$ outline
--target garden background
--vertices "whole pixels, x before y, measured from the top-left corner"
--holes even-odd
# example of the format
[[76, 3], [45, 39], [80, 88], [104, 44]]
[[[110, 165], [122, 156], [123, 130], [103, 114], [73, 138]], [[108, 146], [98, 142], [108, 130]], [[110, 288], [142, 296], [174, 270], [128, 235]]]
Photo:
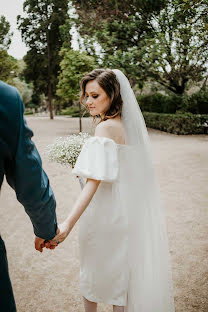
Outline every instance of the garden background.
[[[89, 114], [79, 103], [79, 82], [84, 74], [95, 68], [119, 68], [127, 75], [133, 88], [147, 124], [154, 155], [154, 163], [160, 185], [166, 217], [173, 273], [176, 312], [208, 312], [207, 245], [207, 222], [208, 130], [208, 14], [208, 0], [139, 0], [125, 1], [107, 0], [101, 1], [97, 0], [25, 0], [24, 5], [24, 15], [17, 16], [17, 25], [27, 46], [28, 50], [23, 59], [16, 59], [8, 53], [12, 38], [10, 25], [5, 16], [0, 15], [0, 79], [16, 87], [21, 94], [25, 108], [25, 118], [35, 134], [34, 139], [43, 160], [43, 166], [49, 176], [57, 201], [57, 213], [59, 222], [63, 221], [69, 212], [80, 191], [79, 183], [71, 174], [71, 170], [56, 164], [50, 163], [45, 153], [46, 146], [51, 143], [58, 137], [76, 133], [82, 130], [93, 134], [94, 125]], [[74, 229], [67, 240], [54, 251], [45, 250], [41, 255], [34, 250], [32, 226], [23, 209], [16, 199], [13, 191], [4, 182], [0, 198], [0, 228], [7, 247], [9, 265], [18, 311], [49, 312], [79, 312], [83, 311], [82, 299], [79, 293], [79, 274], [78, 225]], [[98, 311], [111, 311], [110, 307], [101, 305]], [[76, 49], [72, 43], [76, 40]]]

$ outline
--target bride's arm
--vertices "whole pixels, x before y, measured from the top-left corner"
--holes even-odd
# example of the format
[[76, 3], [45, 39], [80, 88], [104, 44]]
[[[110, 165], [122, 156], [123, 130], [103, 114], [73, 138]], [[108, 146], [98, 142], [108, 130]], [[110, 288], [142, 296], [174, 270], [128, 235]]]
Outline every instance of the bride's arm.
[[[81, 193], [73, 206], [73, 207], [69, 215], [65, 221], [61, 224], [59, 224], [60, 233], [49, 243], [53, 244], [51, 245], [56, 244], [56, 241], [63, 242], [70, 232], [78, 220], [85, 210], [89, 204], [95, 193], [100, 183], [100, 181], [99, 180], [87, 179], [87, 181]], [[50, 244], [46, 244], [46, 247], [50, 247]]]
[[76, 201], [68, 217], [65, 222], [67, 222], [68, 223], [70, 228], [72, 228], [78, 220], [89, 204], [95, 193], [100, 183], [100, 181], [91, 179], [87, 179], [87, 181], [80, 195]]
[[[95, 193], [101, 181], [92, 179], [87, 179], [87, 181], [80, 195], [73, 206], [72, 210], [66, 220], [61, 224], [59, 224], [60, 233], [51, 241], [50, 240], [51, 244], [52, 244], [56, 245], [56, 241], [63, 242], [70, 232], [89, 204]], [[103, 122], [96, 126], [95, 132], [95, 136], [107, 137], [111, 138], [109, 131], [109, 125]], [[46, 244], [46, 247], [50, 247], [50, 244]]]

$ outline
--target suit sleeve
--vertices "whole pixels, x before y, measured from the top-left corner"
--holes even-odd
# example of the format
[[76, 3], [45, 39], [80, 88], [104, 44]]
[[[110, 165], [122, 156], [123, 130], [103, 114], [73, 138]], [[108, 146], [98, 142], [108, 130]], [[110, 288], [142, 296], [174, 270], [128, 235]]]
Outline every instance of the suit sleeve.
[[57, 227], [56, 212], [56, 203], [53, 192], [50, 186], [48, 177], [42, 167], [42, 161], [34, 143], [31, 139], [33, 132], [28, 127], [24, 117], [24, 108], [19, 94], [17, 91], [17, 98], [19, 110], [18, 115], [19, 121], [19, 125], [16, 148], [16, 152], [13, 159], [10, 164], [9, 169], [6, 173], [6, 177], [8, 182], [15, 191], [18, 200], [24, 207], [26, 212], [30, 218], [33, 225], [35, 235], [48, 240], [52, 239], [56, 234]]

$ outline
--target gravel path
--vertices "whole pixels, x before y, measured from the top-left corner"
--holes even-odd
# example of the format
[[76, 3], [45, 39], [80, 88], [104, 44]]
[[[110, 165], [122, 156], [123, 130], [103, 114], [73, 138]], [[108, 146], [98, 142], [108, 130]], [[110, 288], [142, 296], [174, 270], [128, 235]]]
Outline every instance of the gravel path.
[[[207, 187], [208, 181], [208, 136], [200, 135], [177, 136], [154, 130], [149, 130], [150, 137], [152, 144], [155, 164], [165, 209], [172, 263], [175, 297], [176, 312], [208, 312], [208, 216], [207, 211], [208, 191]], [[78, 237], [78, 225], [75, 226], [68, 239], [54, 251], [46, 250], [41, 254], [35, 251], [33, 245], [33, 233], [31, 224], [21, 205], [17, 201], [14, 193], [5, 182], [2, 188], [0, 200], [0, 224], [1, 234], [6, 243], [8, 255], [10, 272], [17, 304], [18, 312], [83, 312], [82, 299], [79, 292], [79, 260]], [[53, 122], [43, 117], [27, 117], [28, 124], [35, 132], [34, 140], [42, 157], [44, 168], [48, 175], [57, 200], [57, 215], [60, 223], [64, 220], [76, 199], [80, 189], [77, 179], [71, 175], [71, 171], [55, 163], [49, 163], [44, 152], [45, 147], [57, 137], [79, 132], [79, 122], [77, 118], [57, 117]], [[83, 131], [94, 132], [91, 118], [84, 118], [83, 123]], [[112, 311], [112, 307], [101, 304], [98, 309], [99, 312], [107, 312]]]

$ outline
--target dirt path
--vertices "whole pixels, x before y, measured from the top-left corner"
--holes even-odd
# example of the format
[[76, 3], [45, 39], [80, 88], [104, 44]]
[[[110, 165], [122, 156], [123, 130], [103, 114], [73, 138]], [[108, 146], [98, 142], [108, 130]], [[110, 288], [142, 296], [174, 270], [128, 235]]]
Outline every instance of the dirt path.
[[[208, 312], [208, 215], [207, 211], [208, 193], [208, 136], [203, 135], [183, 136], [173, 135], [154, 130], [149, 130], [154, 154], [154, 160], [164, 202], [172, 262], [175, 296], [176, 312]], [[4, 182], [0, 199], [0, 229], [2, 236], [6, 243], [11, 277], [15, 294], [18, 312], [83, 312], [82, 299], [79, 292], [79, 260], [78, 237], [78, 225], [74, 228], [68, 239], [54, 251], [45, 250], [41, 255], [33, 249], [33, 233], [31, 224], [21, 205], [17, 201], [14, 193]], [[78, 119], [61, 117], [51, 121], [46, 118], [27, 117], [28, 125], [34, 130], [35, 135], [34, 140], [42, 157], [44, 168], [49, 176], [51, 184], [57, 198], [57, 214], [59, 222], [64, 220], [72, 206], [80, 190], [77, 179], [71, 175], [70, 171], [60, 165], [48, 162], [47, 157], [43, 154], [45, 146], [53, 142], [55, 138], [72, 133], [78, 133]], [[83, 119], [83, 130], [92, 133], [91, 118]], [[111, 306], [99, 305], [98, 312], [107, 312], [112, 311]]]

